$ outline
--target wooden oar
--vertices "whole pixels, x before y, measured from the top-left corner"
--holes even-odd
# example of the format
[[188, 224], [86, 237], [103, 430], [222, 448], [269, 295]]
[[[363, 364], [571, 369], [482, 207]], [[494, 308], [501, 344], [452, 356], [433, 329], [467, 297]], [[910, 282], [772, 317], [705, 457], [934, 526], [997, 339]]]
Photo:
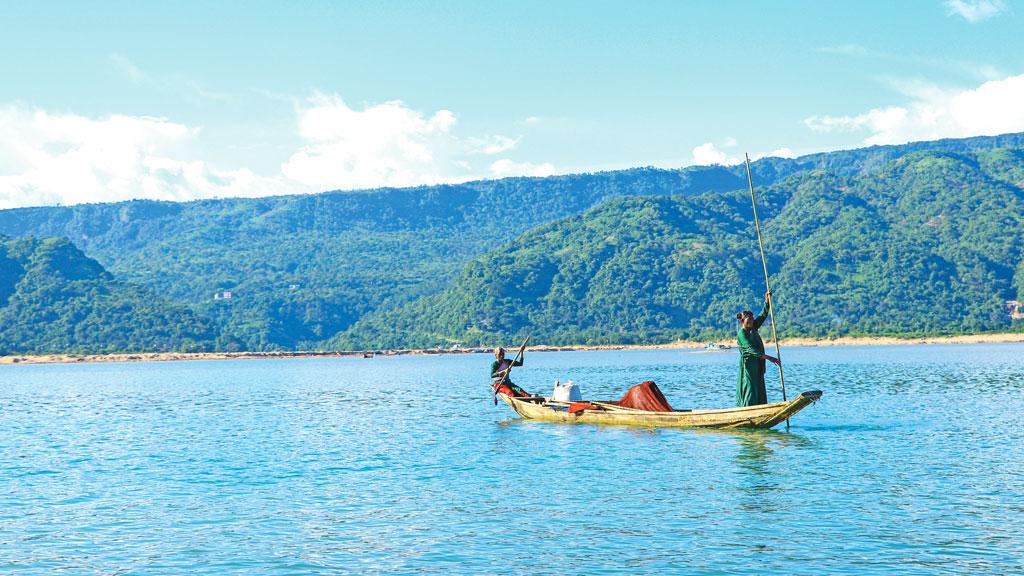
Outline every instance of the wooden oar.
[[530, 339], [530, 336], [528, 335], [519, 350], [516, 356], [504, 372], [499, 380], [492, 385], [492, 398], [496, 406], [497, 400], [496, 396], [498, 388], [506, 381], [514, 365], [521, 358]]
[[[787, 402], [787, 398], [780, 352], [776, 330], [776, 324], [774, 316], [774, 311], [775, 307], [773, 302], [769, 276], [757, 212], [756, 203], [750, 168], [749, 156], [745, 153], [745, 158], [748, 181], [751, 196], [753, 212], [766, 284], [767, 296], [771, 321], [772, 334], [777, 354], [779, 373], [783, 400]], [[786, 422], [787, 430], [789, 430], [789, 421], [787, 418]]]

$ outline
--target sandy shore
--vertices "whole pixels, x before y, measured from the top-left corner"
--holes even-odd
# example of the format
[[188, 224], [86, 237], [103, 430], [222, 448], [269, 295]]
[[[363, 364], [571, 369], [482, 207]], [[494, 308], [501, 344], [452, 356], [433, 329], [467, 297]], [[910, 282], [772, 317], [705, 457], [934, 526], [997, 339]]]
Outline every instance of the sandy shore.
[[[292, 351], [270, 352], [200, 352], [196, 353], [152, 352], [100, 354], [58, 354], [36, 355], [14, 355], [0, 356], [0, 364], [100, 363], [213, 360], [266, 359], [301, 358], [336, 358], [345, 357], [370, 358], [382, 356], [493, 353], [493, 348], [463, 348], [461, 349], [434, 349], [367, 351]], [[558, 347], [538, 346], [529, 348], [530, 352], [612, 349], [625, 349], [630, 347], [622, 346], [592, 347]]]
[[[491, 348], [462, 348], [458, 349], [392, 350], [369, 352], [351, 351], [245, 352], [215, 352], [185, 353], [163, 352], [100, 354], [96, 355], [78, 354], [21, 355], [0, 356], [0, 364], [103, 363], [202, 360], [257, 359], [348, 357], [366, 357], [404, 355], [421, 355], [491, 353]], [[1024, 342], [1024, 333], [1002, 333], [918, 338], [876, 337], [844, 337], [832, 339], [791, 338], [780, 341], [781, 347], [858, 346], [877, 346], [923, 344], [952, 344], [1013, 343]], [[569, 346], [530, 346], [528, 352], [620, 350], [648, 350], [665, 349], [696, 350], [705, 348], [707, 342], [677, 341], [668, 344], [638, 345]], [[723, 340], [715, 343], [725, 346], [734, 346], [734, 340]]]

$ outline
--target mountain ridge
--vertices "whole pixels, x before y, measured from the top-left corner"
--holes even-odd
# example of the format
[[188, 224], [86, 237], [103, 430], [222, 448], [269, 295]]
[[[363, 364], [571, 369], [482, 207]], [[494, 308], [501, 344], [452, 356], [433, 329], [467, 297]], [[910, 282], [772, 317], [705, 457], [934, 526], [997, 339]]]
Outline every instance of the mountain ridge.
[[[213, 345], [219, 349], [260, 350], [321, 349], [348, 340], [356, 324], [444, 291], [461, 275], [464, 266], [536, 228], [579, 215], [616, 198], [727, 196], [747, 187], [743, 166], [712, 166], [668, 170], [652, 168], [539, 178], [516, 178], [451, 185], [248, 199], [203, 200], [186, 203], [148, 201], [0, 210], [0, 233], [11, 236], [66, 237], [95, 259], [118, 281], [157, 293], [217, 327]], [[765, 158], [751, 164], [758, 189], [817, 173], [835, 178], [857, 178], [880, 170], [889, 163], [916, 154], [973, 156], [971, 170], [982, 170], [991, 181], [1012, 187], [1024, 182], [1024, 133], [812, 154], [795, 159]], [[850, 218], [864, 206], [846, 205]], [[827, 193], [816, 200], [830, 205]], [[231, 291], [232, 299], [214, 298]], [[846, 201], [864, 201], [851, 195]]]
[[[1021, 328], [1006, 314], [1006, 301], [1024, 295], [1024, 262], [1018, 238], [1024, 237], [1024, 190], [979, 169], [992, 153], [971, 157], [949, 153], [915, 152], [859, 177], [840, 177], [821, 171], [798, 175], [763, 189], [760, 210], [777, 302], [786, 319], [782, 335], [828, 337], [843, 335], [936, 335]], [[665, 342], [677, 339], [716, 339], [728, 336], [735, 311], [756, 304], [763, 281], [748, 195], [736, 192], [688, 197], [612, 199], [580, 216], [570, 217], [532, 231], [500, 249], [471, 262], [447, 290], [396, 309], [387, 309], [367, 315], [334, 342], [341, 349], [367, 340], [385, 348], [395, 343], [387, 337], [396, 333], [418, 346], [469, 345], [520, 338], [527, 333], [554, 345]]]

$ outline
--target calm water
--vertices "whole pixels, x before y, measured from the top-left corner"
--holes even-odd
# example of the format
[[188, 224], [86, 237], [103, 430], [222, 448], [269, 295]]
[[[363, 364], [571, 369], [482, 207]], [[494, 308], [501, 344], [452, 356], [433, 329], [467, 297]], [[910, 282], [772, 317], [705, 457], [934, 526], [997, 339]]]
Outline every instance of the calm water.
[[[792, 432], [711, 432], [563, 425], [518, 421], [505, 406], [492, 406], [486, 379], [489, 355], [0, 367], [0, 571], [17, 573], [150, 574], [520, 573], [873, 574], [1001, 574], [1024, 571], [1024, 347], [1020, 345], [784, 349], [790, 395], [820, 387], [825, 398], [793, 419]], [[728, 406], [733, 400], [737, 360], [734, 352], [630, 351], [531, 354], [514, 379], [527, 389], [549, 392], [555, 378], [579, 381], [586, 396], [616, 396], [641, 379], [655, 379], [676, 408]]]

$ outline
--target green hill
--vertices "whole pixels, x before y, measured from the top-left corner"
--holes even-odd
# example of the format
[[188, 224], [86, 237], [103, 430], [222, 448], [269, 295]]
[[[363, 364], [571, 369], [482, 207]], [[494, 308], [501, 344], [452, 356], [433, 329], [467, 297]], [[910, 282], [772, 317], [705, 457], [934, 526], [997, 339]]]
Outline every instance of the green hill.
[[[1019, 178], [1024, 152], [1000, 150], [968, 154], [914, 152], [859, 176], [842, 177], [822, 171], [793, 176], [765, 189], [760, 210], [783, 335], [936, 334], [1013, 329], [1005, 302], [1024, 293], [1024, 192]], [[726, 336], [734, 330], [734, 313], [759, 305], [763, 292], [763, 279], [748, 194], [733, 192], [684, 197], [612, 199], [588, 212], [531, 230], [510, 244], [469, 263], [449, 289], [396, 309], [383, 309], [364, 318], [336, 340], [337, 347], [366, 346], [475, 344], [510, 340], [532, 332], [537, 343], [637, 343]]]
[[[441, 186], [178, 203], [149, 201], [0, 210], [0, 233], [13, 237], [67, 237], [129, 289], [151, 291], [214, 328], [215, 337], [204, 331], [198, 342], [212, 341], [217, 348], [256, 350], [311, 348], [340, 345], [362, 348], [384, 342], [405, 345], [463, 339], [462, 331], [395, 328], [430, 302], [467, 288], [466, 271], [482, 266], [476, 260], [524, 235], [509, 251], [538, 236], [535, 228], [558, 233], [585, 213], [589, 219], [604, 213], [610, 228], [632, 221], [617, 222], [613, 210], [633, 211], [634, 203], [675, 206], [689, 228], [675, 230], [672, 220], [644, 219], [659, 240], [640, 230], [619, 230], [620, 237], [649, 236], [632, 249], [671, 256], [671, 263], [656, 264], [659, 270], [637, 267], [654, 259], [618, 259], [607, 269], [596, 264], [611, 249], [583, 236], [553, 250], [578, 251], [578, 278], [593, 270], [593, 294], [573, 284], [571, 293], [597, 297], [601, 281], [613, 288], [624, 277], [654, 274], [633, 291], [641, 304], [628, 306], [606, 294], [607, 311], [595, 303], [573, 308], [545, 292], [546, 322], [562, 324], [565, 339], [584, 331], [590, 340], [667, 338], [722, 329], [713, 319], [736, 304], [716, 296], [717, 308], [700, 321], [687, 293], [644, 297], [641, 287], [658, 285], [680, 290], [699, 285], [721, 291], [751, 270], [741, 267], [734, 274], [712, 269], [677, 285], [675, 276], [713, 256], [735, 260], [736, 252], [752, 249], [742, 195], [731, 194], [746, 187], [744, 167], [713, 166], [668, 170], [650, 168], [539, 178], [516, 178]], [[855, 188], [873, 181], [877, 207], [887, 218], [883, 189], [899, 196], [912, 181], [892, 179], [891, 163], [916, 154], [953, 155], [986, 184], [1013, 191], [1024, 179], [1020, 149], [1024, 147], [1024, 133], [1004, 136], [935, 141], [816, 154], [795, 159], [767, 158], [753, 163], [755, 181], [782, 198], [797, 188], [827, 178]], [[786, 242], [771, 253], [777, 264], [794, 259], [812, 267], [820, 264], [788, 237], [782, 222], [800, 223], [799, 231], [826, 241], [836, 240], [814, 227], [819, 215], [792, 215], [769, 225], [782, 227], [772, 242]], [[852, 199], [835, 199], [824, 193], [813, 201], [842, 211], [836, 223], [875, 217]], [[541, 272], [525, 273], [522, 281], [502, 280], [510, 286], [528, 286], [539, 294], [543, 286], [528, 284], [545, 269], [560, 269], [567, 261], [537, 261]], [[887, 256], [878, 240], [856, 250], [865, 258]], [[885, 244], [895, 257], [918, 257], [919, 249]], [[840, 324], [829, 330], [882, 330], [872, 323]], [[917, 199], [925, 204], [946, 199], [939, 194]], [[925, 329], [899, 322], [891, 330]], [[675, 242], [692, 240], [690, 249], [680, 249]], [[583, 329], [588, 318], [607, 318]], [[498, 328], [478, 327], [481, 334], [493, 334]], [[929, 228], [941, 233], [942, 217]], [[0, 285], [12, 273], [0, 269]], [[214, 298], [225, 291], [232, 292], [232, 299]], [[974, 203], [979, 197], [960, 195], [963, 201]], [[907, 242], [920, 243], [920, 238], [898, 236]], [[499, 330], [516, 330], [503, 323]], [[632, 309], [639, 317], [626, 319]], [[883, 274], [866, 268], [861, 273]]]
[[58, 238], [10, 240], [0, 237], [0, 353], [114, 352], [119, 351], [164, 350], [188, 351], [213, 348], [215, 344], [214, 332], [209, 322], [202, 321], [190, 310], [155, 297], [151, 291], [117, 281], [96, 261], [87, 257], [67, 240]]
[[[738, 186], [734, 168], [708, 167], [684, 171], [644, 169], [601, 174], [545, 178], [520, 178], [463, 185], [254, 199], [232, 199], [179, 204], [149, 201], [0, 211], [0, 234], [68, 237], [121, 279], [153, 289], [192, 308], [222, 326], [231, 346], [251, 350], [316, 347], [374, 309], [400, 304], [445, 288], [465, 263], [538, 224], [585, 210], [608, 197], [642, 194], [665, 195], [683, 190], [726, 190]], [[232, 300], [214, 300], [214, 293], [232, 291]]]

